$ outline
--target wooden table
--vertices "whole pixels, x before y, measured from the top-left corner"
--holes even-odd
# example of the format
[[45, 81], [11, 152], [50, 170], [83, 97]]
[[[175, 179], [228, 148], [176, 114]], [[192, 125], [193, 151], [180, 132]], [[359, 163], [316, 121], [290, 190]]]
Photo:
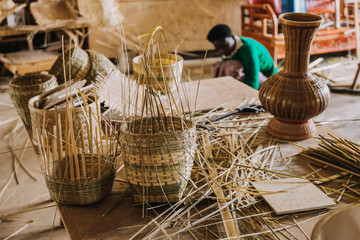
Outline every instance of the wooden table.
[[[69, 206], [59, 205], [58, 207], [62, 220], [71, 239], [128, 239], [136, 233], [140, 229], [142, 225], [147, 223], [150, 219], [142, 218], [142, 207], [134, 204], [130, 196], [124, 198], [120, 197], [122, 189], [124, 189], [124, 185], [116, 181], [111, 195], [105, 199], [97, 203], [85, 206]], [[197, 110], [212, 108], [223, 104], [226, 107], [236, 107], [245, 98], [257, 98], [257, 91], [250, 87], [230, 77], [222, 77], [224, 78], [208, 79], [200, 81], [199, 100]], [[300, 177], [306, 170], [304, 158], [297, 157], [289, 168]], [[302, 226], [305, 232], [310, 235], [315, 223], [321, 218], [316, 218]], [[315, 146], [316, 142], [312, 139], [297, 142], [297, 144], [304, 146]], [[284, 148], [290, 154], [295, 154], [301, 151], [293, 146], [288, 146], [284, 143]], [[198, 83], [192, 82], [191, 95], [195, 96], [196, 92], [196, 87]], [[102, 216], [114, 203], [118, 203], [107, 216]], [[330, 129], [320, 126], [317, 131], [324, 133], [331, 131]], [[180, 237], [182, 239], [194, 239], [187, 233]], [[300, 231], [298, 239], [306, 239]]]
[[[34, 50], [33, 41], [34, 36], [38, 33], [46, 32], [63, 31], [75, 42], [81, 47], [85, 42], [88, 25], [84, 18], [79, 18], [76, 20], [63, 22], [50, 26], [44, 27], [37, 25], [26, 25], [13, 27], [5, 26], [0, 26], [0, 43], [19, 41], [27, 41], [28, 46], [28, 50], [24, 50], [19, 52], [13, 52], [4, 54], [0, 53], [0, 60], [8, 70], [14, 74], [18, 74], [22, 75], [31, 72], [37, 72], [49, 70], [52, 65], [55, 61], [59, 54], [55, 52], [49, 52], [42, 50]], [[79, 30], [83, 30], [82, 34]], [[25, 38], [21, 37], [25, 34]]]

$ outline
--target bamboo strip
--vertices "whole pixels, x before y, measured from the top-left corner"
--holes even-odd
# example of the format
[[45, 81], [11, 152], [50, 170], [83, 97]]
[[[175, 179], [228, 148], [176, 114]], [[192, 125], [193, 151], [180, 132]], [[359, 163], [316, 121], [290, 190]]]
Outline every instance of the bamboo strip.
[[83, 178], [85, 179], [87, 178], [87, 174], [85, 158], [85, 154], [86, 150], [85, 149], [85, 140], [84, 135], [83, 124], [81, 120], [81, 125], [80, 129], [81, 133], [81, 156], [82, 166]]
[[70, 109], [70, 107], [67, 107], [67, 111], [69, 123], [69, 130], [71, 142], [72, 149], [72, 153], [74, 160], [75, 163], [76, 177], [77, 180], [81, 179], [79, 163], [77, 147], [76, 138], [75, 140], [74, 126], [73, 121], [75, 121], [75, 119], [73, 119], [73, 115]]
[[[56, 122], [58, 123], [58, 133], [59, 149], [58, 148], [59, 152], [60, 162], [65, 164], [65, 170], [66, 168], [67, 170], [67, 165], [65, 160], [64, 162], [63, 153], [63, 147], [62, 130], [61, 119], [60, 115], [56, 118]], [[59, 164], [59, 173], [60, 179], [65, 179], [66, 177], [65, 173], [66, 173], [66, 169], [65, 172], [62, 171], [62, 164]], [[66, 157], [65, 158], [66, 160]]]
[[92, 123], [92, 112], [90, 107], [88, 107], [89, 119], [89, 129], [88, 133], [89, 139], [89, 146], [91, 162], [90, 166], [91, 170], [90, 173], [91, 177], [94, 177], [94, 172], [93, 151], [93, 143], [92, 128], [93, 130]]
[[[101, 176], [101, 159], [102, 155], [100, 150], [99, 149], [99, 145], [97, 141], [95, 141], [96, 146], [97, 150], [97, 162], [98, 170], [97, 168], [98, 173], [98, 177], [100, 180]], [[95, 135], [96, 139], [95, 137], [96, 140], [99, 139], [98, 136], [97, 128], [95, 125]]]

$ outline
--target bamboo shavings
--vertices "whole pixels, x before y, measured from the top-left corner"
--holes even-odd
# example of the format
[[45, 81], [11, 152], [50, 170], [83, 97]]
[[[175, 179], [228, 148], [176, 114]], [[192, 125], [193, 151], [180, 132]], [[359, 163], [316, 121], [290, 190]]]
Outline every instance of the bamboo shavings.
[[[133, 239], [144, 230], [151, 228], [150, 233], [143, 239], [158, 239], [162, 237], [175, 237], [182, 233], [190, 231], [201, 240], [201, 232], [205, 232], [226, 237], [225, 239], [236, 239], [244, 235], [259, 232], [265, 232], [262, 239], [272, 239], [272, 231], [266, 232], [270, 227], [263, 222], [271, 212], [257, 212], [251, 207], [258, 201], [256, 196], [267, 193], [260, 193], [253, 190], [251, 186], [251, 181], [259, 179], [266, 179], [273, 175], [269, 172], [258, 170], [261, 168], [266, 169], [271, 166], [278, 149], [274, 140], [265, 136], [262, 126], [266, 125], [267, 115], [262, 114], [256, 115], [247, 115], [241, 114], [218, 122], [212, 123], [210, 127], [214, 129], [213, 131], [199, 129], [198, 150], [195, 164], [192, 173], [192, 177], [189, 183], [184, 197], [153, 219], [158, 223], [150, 222], [131, 238]], [[208, 119], [212, 119], [229, 111], [228, 108], [223, 111], [215, 112], [196, 118], [197, 122], [202, 122]], [[205, 199], [216, 202], [204, 208], [201, 204]], [[173, 221], [177, 223], [177, 230], [167, 231]], [[246, 100], [243, 104], [245, 106], [250, 101]], [[163, 233], [162, 229], [166, 230], [167, 235]], [[248, 166], [248, 168], [241, 167], [241, 165]], [[181, 203], [187, 204], [183, 208]]]

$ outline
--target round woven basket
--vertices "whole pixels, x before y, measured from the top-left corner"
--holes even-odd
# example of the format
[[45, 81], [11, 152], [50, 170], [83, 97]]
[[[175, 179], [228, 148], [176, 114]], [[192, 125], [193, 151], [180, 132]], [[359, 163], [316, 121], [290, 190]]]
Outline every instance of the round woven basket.
[[[111, 192], [116, 173], [114, 165], [109, 161], [108, 157], [101, 157], [102, 170], [99, 178], [96, 165], [98, 162], [91, 164], [91, 158], [88, 154], [85, 158], [86, 164], [86, 177], [81, 177], [83, 178], [70, 180], [68, 176], [65, 175], [69, 173], [68, 166], [66, 167], [63, 160], [61, 163], [57, 161], [53, 166], [49, 166], [55, 171], [48, 171], [43, 170], [47, 187], [52, 198], [59, 203], [71, 205], [82, 205], [96, 202], [102, 199]], [[83, 169], [83, 167], [80, 160], [80, 169]], [[96, 154], [92, 159], [97, 159]], [[60, 178], [60, 171], [63, 176]]]
[[116, 66], [106, 57], [102, 54], [93, 50], [85, 50], [88, 54], [90, 62], [90, 68], [87, 76], [86, 77], [89, 83], [96, 79], [96, 78], [99, 74], [100, 73], [104, 75], [108, 74], [110, 72], [114, 69], [116, 69]]
[[[69, 81], [69, 73], [71, 68], [71, 79], [76, 81], [83, 80], [87, 75], [90, 69], [90, 61], [87, 52], [83, 50], [77, 46], [67, 49], [64, 53], [66, 80]], [[59, 85], [65, 83], [64, 72], [63, 55], [61, 54], [56, 60], [49, 71], [49, 73], [55, 75]]]
[[[122, 148], [126, 174], [132, 189], [134, 200], [137, 202], [177, 202], [182, 196], [191, 174], [196, 145], [196, 133], [195, 129], [190, 122], [185, 122], [179, 118], [172, 118], [168, 117], [162, 120], [155, 118], [151, 118], [139, 120], [122, 125], [120, 131], [120, 141]], [[163, 128], [166, 123], [169, 125], [165, 132]], [[142, 132], [149, 132], [152, 131], [152, 133], [143, 134]], [[184, 125], [188, 128], [183, 130]], [[150, 128], [150, 122], [152, 123]]]
[[156, 55], [152, 62], [151, 71], [144, 68], [148, 63], [144, 65], [143, 57], [139, 56], [135, 57], [132, 62], [133, 66], [134, 79], [140, 83], [147, 86], [151, 86], [154, 91], [161, 93], [165, 93], [167, 88], [166, 81], [170, 89], [175, 86], [175, 82], [180, 82], [181, 78], [182, 71], [183, 65], [183, 59], [181, 56], [173, 54], [161, 54], [160, 56]]
[[56, 79], [53, 75], [48, 74], [36, 73], [32, 73], [21, 76], [18, 76], [10, 80], [9, 87], [9, 93], [10, 97], [16, 108], [25, 126], [25, 127], [29, 134], [29, 137], [32, 138], [32, 127], [29, 106], [28, 108], [28, 103], [29, 99], [42, 93], [52, 89], [58, 86]]

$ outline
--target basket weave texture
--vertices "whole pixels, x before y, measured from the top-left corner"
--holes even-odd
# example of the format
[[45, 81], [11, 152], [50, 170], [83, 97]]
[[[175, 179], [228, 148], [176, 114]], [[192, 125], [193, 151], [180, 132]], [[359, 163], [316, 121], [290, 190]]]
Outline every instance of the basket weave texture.
[[[165, 93], [167, 88], [166, 81], [170, 89], [174, 86], [176, 82], [180, 82], [183, 65], [183, 59], [181, 56], [173, 54], [162, 54], [160, 55], [155, 55], [153, 59], [144, 61], [142, 56], [138, 56], [133, 59], [133, 65], [134, 79], [140, 83], [149, 87], [151, 86], [155, 92]], [[145, 66], [152, 64], [151, 69], [149, 69]]]
[[10, 97], [16, 108], [18, 113], [20, 116], [31, 138], [32, 137], [31, 130], [32, 126], [31, 122], [30, 111], [28, 107], [28, 101], [33, 97], [47, 91], [52, 89], [58, 86], [56, 79], [53, 75], [47, 74], [35, 73], [31, 73], [22, 76], [18, 76], [10, 80], [9, 87], [9, 93]]
[[[67, 49], [64, 53], [65, 70], [66, 76], [66, 80], [69, 81], [69, 73], [71, 68], [71, 79], [77, 81], [85, 79], [90, 69], [90, 60], [87, 52], [83, 50], [80, 47], [76, 46], [69, 49]], [[49, 71], [49, 73], [55, 75], [59, 85], [65, 83], [63, 57], [61, 54], [56, 60]]]
[[88, 54], [90, 63], [90, 68], [87, 76], [86, 79], [90, 82], [94, 81], [99, 74], [107, 75], [109, 73], [117, 67], [106, 57], [102, 54], [93, 50], [85, 50]]
[[[120, 142], [122, 147], [124, 164], [127, 177], [132, 189], [135, 202], [174, 202], [179, 201], [182, 196], [191, 174], [196, 145], [196, 132], [194, 127], [186, 121], [187, 129], [183, 130], [183, 121], [179, 118], [172, 118], [168, 117], [164, 120], [152, 118], [137, 120], [121, 126]], [[156, 131], [144, 134], [141, 132], [146, 132], [145, 128], [150, 121], [152, 122], [151, 129]], [[173, 122], [167, 131], [162, 131], [164, 122]]]
[[[57, 161], [49, 166], [50, 171], [45, 170], [46, 168], [42, 166], [46, 183], [51, 197], [57, 202], [59, 203], [71, 205], [83, 205], [96, 202], [102, 199], [111, 192], [115, 177], [115, 167], [108, 158], [103, 156], [101, 159], [101, 177], [98, 177], [98, 169], [95, 163], [91, 163], [91, 159], [88, 155], [85, 157], [86, 165], [86, 174], [83, 170], [81, 173], [81, 177], [76, 176], [76, 179], [71, 180], [69, 176], [69, 163], [63, 158], [61, 162]], [[93, 156], [93, 161], [97, 161], [97, 156]], [[80, 160], [80, 169], [83, 169], [83, 167]]]

